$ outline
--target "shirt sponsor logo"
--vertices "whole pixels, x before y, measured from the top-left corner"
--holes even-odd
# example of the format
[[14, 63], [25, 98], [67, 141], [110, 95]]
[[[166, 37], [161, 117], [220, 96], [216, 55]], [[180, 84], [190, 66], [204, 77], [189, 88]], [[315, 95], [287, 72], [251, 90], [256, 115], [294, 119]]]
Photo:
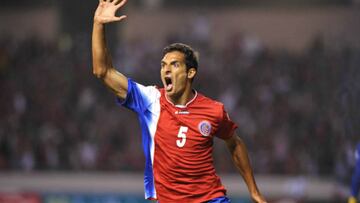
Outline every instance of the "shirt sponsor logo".
[[191, 113], [185, 110], [181, 110], [179, 111], [175, 111], [175, 114], [186, 115], [190, 114]]
[[211, 132], [211, 125], [208, 121], [204, 120], [200, 122], [198, 126], [198, 128], [200, 132], [200, 134], [202, 134], [204, 136], [209, 136]]

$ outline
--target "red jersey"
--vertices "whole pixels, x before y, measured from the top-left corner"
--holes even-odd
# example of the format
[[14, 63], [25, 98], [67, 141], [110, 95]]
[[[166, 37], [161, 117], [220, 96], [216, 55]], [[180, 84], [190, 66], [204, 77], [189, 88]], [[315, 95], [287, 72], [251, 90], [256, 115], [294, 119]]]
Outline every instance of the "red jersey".
[[166, 98], [164, 89], [158, 89], [153, 86], [146, 87], [134, 82], [129, 78], [127, 98], [122, 104], [134, 111], [137, 112], [142, 129], [143, 147], [146, 159], [145, 170], [145, 198], [152, 199], [157, 199], [162, 203], [180, 202], [195, 203], [203, 202], [226, 195], [226, 191], [215, 171], [213, 164], [212, 152], [213, 140], [214, 136], [224, 139], [230, 138], [237, 126], [229, 119], [222, 103], [215, 101], [195, 92], [195, 97], [184, 106], [174, 105]]

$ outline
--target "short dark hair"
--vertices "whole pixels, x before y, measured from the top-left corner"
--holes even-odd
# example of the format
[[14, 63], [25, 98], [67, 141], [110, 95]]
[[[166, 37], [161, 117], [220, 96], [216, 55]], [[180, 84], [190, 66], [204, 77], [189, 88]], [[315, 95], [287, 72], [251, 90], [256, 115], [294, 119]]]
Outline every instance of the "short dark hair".
[[163, 55], [165, 55], [170, 52], [177, 51], [178, 51], [184, 54], [185, 58], [185, 62], [187, 70], [188, 70], [191, 68], [195, 68], [197, 71], [199, 58], [198, 56], [198, 52], [194, 51], [193, 48], [188, 45], [181, 43], [174, 43], [167, 46], [163, 49]]

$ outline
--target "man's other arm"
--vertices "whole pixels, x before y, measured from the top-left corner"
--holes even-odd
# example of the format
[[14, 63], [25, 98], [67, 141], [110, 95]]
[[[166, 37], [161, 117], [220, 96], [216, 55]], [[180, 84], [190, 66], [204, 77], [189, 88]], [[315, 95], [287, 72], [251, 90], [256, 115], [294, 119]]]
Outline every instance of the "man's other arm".
[[252, 200], [257, 203], [266, 203], [265, 199], [264, 198], [259, 191], [254, 178], [252, 169], [248, 155], [247, 149], [244, 143], [240, 137], [234, 132], [234, 134], [230, 138], [225, 140], [227, 146], [231, 154], [232, 159], [236, 167], [240, 173], [244, 180], [247, 186], [251, 196]]

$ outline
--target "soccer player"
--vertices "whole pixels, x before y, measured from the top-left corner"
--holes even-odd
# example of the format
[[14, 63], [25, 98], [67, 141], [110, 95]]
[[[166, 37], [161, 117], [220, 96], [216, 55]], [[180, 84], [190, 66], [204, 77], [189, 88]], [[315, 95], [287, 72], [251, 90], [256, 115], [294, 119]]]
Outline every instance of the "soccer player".
[[357, 199], [359, 194], [360, 186], [360, 144], [359, 142], [356, 148], [355, 153], [356, 165], [353, 173], [351, 187], [351, 195], [348, 200], [348, 203], [357, 203]]
[[116, 95], [120, 104], [136, 112], [138, 116], [142, 130], [143, 149], [146, 158], [144, 180], [145, 198], [151, 200], [157, 200], [161, 203], [171, 203], [175, 202], [190, 203], [210, 202], [215, 203], [225, 203], [230, 201], [226, 196], [226, 191], [215, 171], [213, 164], [212, 153], [213, 138], [216, 136], [224, 140], [230, 152], [235, 164], [246, 183], [253, 201], [259, 203], [264, 203], [265, 200], [259, 191], [255, 182], [249, 160], [247, 150], [243, 142], [235, 133], [236, 125], [230, 120], [221, 103], [210, 99], [195, 91], [192, 87], [192, 83], [197, 73], [198, 61], [196, 53], [187, 45], [178, 43], [165, 47], [160, 71], [163, 88], [158, 88], [154, 86], [144, 86], [123, 75], [114, 68], [106, 44], [104, 26], [108, 23], [123, 20], [126, 16], [116, 17], [115, 12], [125, 4], [127, 0], [100, 0], [94, 18], [92, 40], [93, 73], [105, 83]]

